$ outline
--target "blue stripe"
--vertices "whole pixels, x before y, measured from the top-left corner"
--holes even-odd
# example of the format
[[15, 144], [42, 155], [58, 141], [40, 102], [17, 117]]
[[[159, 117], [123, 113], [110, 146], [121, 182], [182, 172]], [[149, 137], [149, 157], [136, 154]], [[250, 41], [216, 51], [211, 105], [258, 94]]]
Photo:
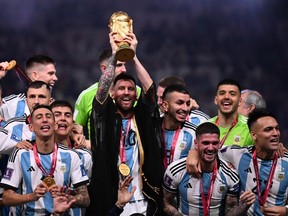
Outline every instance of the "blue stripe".
[[20, 117], [24, 115], [25, 110], [26, 100], [19, 100], [17, 104], [16, 113], [15, 112], [15, 117]]
[[[188, 189], [189, 188], [185, 187], [189, 181], [190, 177], [191, 176], [187, 173], [186, 172], [178, 187], [179, 189], [179, 195], [180, 193], [182, 197], [183, 197], [181, 201], [180, 199], [181, 205], [180, 204], [181, 208], [181, 212], [186, 215], [189, 215], [189, 211], [188, 196]], [[185, 203], [184, 201], [185, 199]]]
[[64, 174], [64, 181], [63, 185], [68, 186], [70, 186], [70, 177], [69, 173], [71, 172], [69, 172], [71, 169], [71, 163], [72, 159], [70, 153], [68, 152], [60, 152], [61, 160], [62, 163], [66, 165], [66, 172]]
[[[32, 173], [33, 171], [28, 172], [27, 170], [31, 167], [30, 154], [30, 152], [26, 151], [28, 152], [23, 152], [21, 155], [21, 165], [23, 176], [23, 181], [24, 179], [23, 185], [25, 182], [27, 192], [25, 193], [28, 194], [33, 193], [34, 189], [32, 187]], [[30, 202], [28, 203], [27, 204], [26, 211], [31, 213], [34, 212], [35, 206], [35, 202]], [[33, 180], [35, 180], [34, 178]], [[34, 168], [35, 170], [35, 167]]]
[[189, 132], [185, 131], [183, 131], [184, 135], [183, 133], [183, 141], [186, 142], [185, 150], [181, 151], [180, 155], [180, 159], [181, 159], [188, 156], [188, 154], [192, 146], [193, 142], [193, 137]]

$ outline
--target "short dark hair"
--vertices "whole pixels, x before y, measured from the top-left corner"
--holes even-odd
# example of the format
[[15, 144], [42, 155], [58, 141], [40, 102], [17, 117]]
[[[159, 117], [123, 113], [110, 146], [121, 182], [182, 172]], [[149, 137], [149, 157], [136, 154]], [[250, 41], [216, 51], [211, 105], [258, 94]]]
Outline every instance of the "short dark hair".
[[276, 116], [270, 111], [266, 109], [261, 108], [259, 109], [255, 109], [249, 114], [247, 123], [250, 131], [251, 129], [251, 128], [255, 122], [259, 119], [264, 117], [268, 117], [268, 116], [273, 118], [276, 119]]
[[184, 94], [188, 94], [189, 96], [189, 91], [182, 85], [171, 85], [169, 86], [164, 90], [162, 98], [164, 99], [168, 96], [167, 95], [173, 92], [183, 93]]
[[179, 77], [175, 76], [169, 76], [167, 77], [166, 77], [160, 80], [158, 84], [158, 86], [163, 87], [161, 88], [166, 88], [171, 85], [180, 85], [185, 86], [185, 83], [183, 79]]
[[113, 85], [114, 85], [118, 82], [116, 81], [123, 80], [129, 80], [133, 81], [133, 82], [136, 86], [136, 82], [133, 76], [126, 73], [120, 73], [119, 76], [118, 74], [114, 80]]
[[67, 107], [71, 110], [72, 114], [74, 112], [74, 108], [73, 107], [68, 101], [62, 100], [56, 100], [50, 105], [51, 109], [52, 109], [56, 107]]
[[196, 132], [196, 138], [201, 135], [206, 134], [218, 134], [216, 135], [220, 136], [220, 131], [218, 127], [214, 124], [210, 122], [205, 122], [203, 123], [198, 126], [197, 125]]
[[112, 55], [112, 50], [110, 49], [106, 49], [104, 50], [100, 53], [98, 61], [99, 61], [99, 65], [100, 64], [104, 63], [102, 62], [109, 59]]
[[238, 86], [236, 87], [240, 90], [238, 91], [241, 92], [241, 87], [239, 83], [235, 80], [231, 79], [225, 79], [223, 80], [218, 83], [216, 92], [217, 92], [220, 86], [223, 85], [231, 85]]
[[56, 65], [56, 62], [51, 57], [44, 55], [32, 55], [34, 56], [29, 57], [27, 61], [26, 62], [26, 70], [31, 67], [35, 64], [45, 64], [43, 65], [51, 64]]
[[26, 97], [27, 95], [28, 90], [32, 88], [35, 89], [39, 89], [43, 86], [45, 86], [45, 87], [50, 93], [50, 88], [48, 84], [42, 81], [38, 81], [40, 80], [32, 82], [31, 82], [28, 87], [26, 93]]
[[41, 104], [37, 104], [35, 107], [34, 106], [30, 116], [31, 118], [31, 123], [33, 120], [33, 115], [35, 111], [41, 108], [45, 108], [49, 110], [49, 112], [50, 110], [53, 116], [54, 117], [51, 107], [48, 105]]

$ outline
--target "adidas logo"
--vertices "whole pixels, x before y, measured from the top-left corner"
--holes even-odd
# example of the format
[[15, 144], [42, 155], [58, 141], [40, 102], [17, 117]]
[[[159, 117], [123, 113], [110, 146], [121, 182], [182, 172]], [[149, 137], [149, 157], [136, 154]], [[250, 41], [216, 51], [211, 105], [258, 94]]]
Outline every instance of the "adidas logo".
[[30, 172], [35, 171], [34, 167], [32, 166], [26, 170], [28, 171], [26, 172]]
[[250, 167], [246, 169], [245, 168], [244, 172], [252, 173], [252, 171]]
[[192, 186], [189, 182], [188, 184], [183, 187], [187, 188], [192, 188]]

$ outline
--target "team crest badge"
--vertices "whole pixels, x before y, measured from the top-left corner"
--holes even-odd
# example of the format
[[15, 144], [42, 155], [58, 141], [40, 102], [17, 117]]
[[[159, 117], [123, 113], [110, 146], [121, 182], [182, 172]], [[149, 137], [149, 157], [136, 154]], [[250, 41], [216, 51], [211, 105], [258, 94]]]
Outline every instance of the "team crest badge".
[[186, 146], [186, 142], [183, 141], [179, 146], [179, 150], [183, 151], [184, 150]]
[[59, 168], [59, 170], [63, 173], [67, 172], [66, 171], [66, 164], [61, 164]]
[[277, 175], [277, 180], [280, 181], [284, 180], [285, 176], [284, 172], [280, 171], [279, 171]]
[[219, 185], [218, 190], [219, 193], [223, 194], [226, 190], [226, 186], [222, 184], [223, 185]]
[[235, 135], [234, 138], [234, 144], [239, 145], [241, 140], [241, 136], [237, 135]]

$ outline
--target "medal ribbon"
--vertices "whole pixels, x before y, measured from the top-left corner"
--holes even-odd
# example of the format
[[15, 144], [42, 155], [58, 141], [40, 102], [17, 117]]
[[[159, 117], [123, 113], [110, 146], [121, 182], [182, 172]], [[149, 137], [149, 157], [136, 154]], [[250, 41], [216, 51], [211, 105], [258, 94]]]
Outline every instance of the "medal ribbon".
[[54, 146], [52, 158], [52, 162], [50, 171], [49, 175], [48, 173], [44, 168], [41, 163], [41, 161], [38, 155], [36, 144], [33, 145], [33, 151], [35, 159], [35, 161], [40, 170], [46, 175], [44, 176], [49, 176], [53, 177], [54, 172], [56, 167], [57, 155], [58, 147], [57, 149], [57, 145], [55, 142]]
[[[238, 115], [235, 120], [233, 122], [231, 126], [223, 138], [221, 139], [220, 144], [220, 148], [222, 147], [228, 136], [230, 132], [233, 128], [238, 122]], [[215, 122], [216, 127], [217, 126], [219, 125], [218, 120], [219, 122], [218, 116]]]
[[179, 126], [175, 132], [175, 134], [174, 134], [172, 143], [170, 151], [170, 155], [169, 159], [167, 159], [166, 148], [165, 131], [163, 124], [162, 125], [162, 133], [164, 145], [164, 156], [163, 158], [164, 166], [166, 169], [168, 165], [172, 162], [173, 162], [175, 149], [178, 139], [181, 129], [181, 126]]
[[126, 134], [124, 137], [123, 132], [123, 126], [122, 129], [120, 140], [120, 155], [121, 163], [127, 164], [126, 163], [126, 158], [125, 145], [125, 141], [128, 136], [130, 128], [131, 128], [131, 119], [129, 119], [128, 122], [126, 129]]
[[218, 169], [217, 161], [216, 159], [215, 163], [211, 179], [210, 186], [207, 197], [205, 197], [204, 189], [203, 184], [202, 178], [200, 179], [200, 183], [201, 195], [203, 208], [204, 214], [204, 216], [208, 216], [209, 214], [209, 210], [212, 196], [214, 185], [215, 180], [216, 180]]
[[274, 155], [271, 171], [269, 175], [268, 180], [266, 187], [264, 191], [264, 194], [262, 198], [261, 194], [260, 183], [260, 179], [258, 166], [256, 152], [255, 148], [252, 154], [253, 163], [256, 177], [257, 187], [258, 201], [260, 206], [264, 206], [266, 202], [270, 188], [272, 184], [272, 181], [275, 171], [278, 158], [278, 154], [279, 153], [275, 152], [275, 157]]

